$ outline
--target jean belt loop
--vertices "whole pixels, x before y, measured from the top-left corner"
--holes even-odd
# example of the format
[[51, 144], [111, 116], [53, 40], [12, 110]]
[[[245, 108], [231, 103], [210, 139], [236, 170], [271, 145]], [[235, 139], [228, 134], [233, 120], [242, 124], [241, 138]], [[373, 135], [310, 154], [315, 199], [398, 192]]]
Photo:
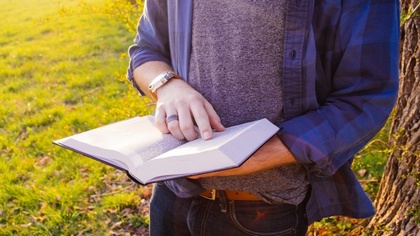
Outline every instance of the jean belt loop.
[[217, 190], [217, 193], [219, 197], [218, 200], [219, 198], [220, 209], [221, 207], [221, 213], [227, 213], [227, 200], [225, 192], [222, 190]]

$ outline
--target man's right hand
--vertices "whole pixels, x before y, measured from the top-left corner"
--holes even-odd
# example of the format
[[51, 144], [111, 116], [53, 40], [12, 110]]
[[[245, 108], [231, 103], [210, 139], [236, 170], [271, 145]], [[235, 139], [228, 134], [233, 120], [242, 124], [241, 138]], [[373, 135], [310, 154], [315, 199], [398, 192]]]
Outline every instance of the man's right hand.
[[[199, 135], [205, 140], [212, 138], [212, 129], [223, 132], [224, 128], [221, 123], [220, 118], [209, 102], [198, 92], [187, 83], [180, 79], [171, 79], [166, 83], [155, 91], [157, 98], [157, 105], [155, 115], [155, 121], [158, 128], [162, 133], [170, 133], [179, 139], [186, 139], [190, 141], [196, 139]], [[148, 87], [154, 78], [163, 72], [172, 71], [171, 67], [165, 63], [160, 61], [151, 61], [143, 64], [134, 70], [135, 81], [142, 91], [148, 91]], [[166, 117], [175, 115], [179, 118], [166, 123]]]
[[[212, 129], [223, 132], [224, 128], [221, 123], [220, 118], [209, 102], [199, 93], [183, 80], [177, 79], [172, 79], [156, 91], [157, 99], [158, 97], [155, 115], [155, 121], [158, 128], [162, 133], [170, 133], [178, 139], [186, 139], [190, 141], [195, 139], [200, 135], [203, 140], [211, 139], [212, 135]], [[172, 115], [177, 115], [179, 119], [166, 122], [166, 118]], [[197, 132], [196, 125], [197, 125], [199, 134]]]

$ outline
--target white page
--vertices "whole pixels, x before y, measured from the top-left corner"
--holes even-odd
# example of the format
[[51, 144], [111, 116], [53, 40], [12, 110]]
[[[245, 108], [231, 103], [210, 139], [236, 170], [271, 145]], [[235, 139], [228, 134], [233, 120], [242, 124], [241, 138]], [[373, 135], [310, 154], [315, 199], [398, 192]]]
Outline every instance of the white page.
[[[124, 162], [129, 162], [136, 166], [141, 164], [146, 161], [180, 145], [185, 142], [178, 140], [169, 134], [162, 134], [154, 125], [154, 121], [152, 116], [148, 116], [146, 117], [137, 117], [115, 123], [75, 135], [66, 139], [60, 140], [58, 142], [71, 147], [76, 143], [70, 141], [73, 140], [91, 145], [87, 151], [81, 147], [80, 151], [98, 156], [103, 156], [106, 158], [118, 160]], [[112, 151], [108, 153], [111, 155], [104, 156], [104, 150], [112, 150], [120, 153], [124, 155], [112, 155]], [[95, 147], [100, 154], [95, 154]], [[73, 149], [79, 149], [76, 145]], [[160, 144], [163, 142], [167, 143], [164, 145]]]
[[[145, 177], [142, 181], [149, 181], [146, 179], [161, 175], [166, 176], [178, 175], [182, 176], [189, 173], [202, 173], [219, 169], [234, 167], [241, 163], [276, 132], [278, 128], [265, 119], [227, 128], [222, 132], [214, 132], [213, 139], [204, 141], [200, 138], [190, 142], [177, 140], [170, 134], [162, 134], [154, 125], [154, 116], [138, 117], [127, 120], [121, 121], [53, 142], [69, 149], [120, 167], [124, 166], [130, 173]], [[163, 161], [169, 156], [174, 157], [174, 161]], [[147, 162], [144, 169], [140, 169], [141, 164]], [[128, 163], [123, 166], [122, 162]]]
[[213, 139], [205, 141], [199, 140], [192, 141], [165, 153], [147, 163], [143, 166], [138, 167], [135, 172], [138, 176], [147, 181], [154, 178], [154, 180], [184, 176], [235, 167], [240, 165], [244, 161], [264, 143], [278, 131], [277, 127], [267, 120], [265, 119], [227, 128], [225, 131], [214, 133]]
[[[213, 137], [209, 140], [202, 140], [201, 138], [188, 142], [181, 146], [175, 149], [169, 151], [163, 154], [155, 159], [161, 158], [165, 158], [173, 156], [179, 156], [186, 155], [194, 153], [207, 151], [219, 148], [225, 143], [226, 143], [233, 139], [241, 133], [243, 132], [246, 127], [252, 126], [251, 122], [235, 126], [226, 128], [223, 132], [213, 132]], [[196, 144], [199, 143], [199, 145]]]

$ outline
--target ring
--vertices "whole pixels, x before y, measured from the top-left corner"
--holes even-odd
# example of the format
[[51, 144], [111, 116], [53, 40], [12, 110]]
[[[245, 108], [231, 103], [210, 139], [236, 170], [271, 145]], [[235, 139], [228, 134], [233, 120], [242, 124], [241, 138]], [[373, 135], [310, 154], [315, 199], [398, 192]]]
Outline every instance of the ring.
[[178, 116], [175, 114], [171, 115], [170, 115], [166, 117], [166, 124], [167, 124], [172, 121], [178, 120]]

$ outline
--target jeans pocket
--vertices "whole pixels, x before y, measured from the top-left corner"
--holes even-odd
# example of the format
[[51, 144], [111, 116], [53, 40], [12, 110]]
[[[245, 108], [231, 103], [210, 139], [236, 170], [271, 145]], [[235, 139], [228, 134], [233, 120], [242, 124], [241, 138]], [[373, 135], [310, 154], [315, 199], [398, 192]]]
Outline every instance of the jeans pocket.
[[286, 204], [272, 205], [259, 202], [258, 204], [248, 203], [244, 207], [243, 203], [237, 204], [237, 202], [229, 202], [229, 209], [231, 219], [238, 229], [249, 235], [265, 235], [269, 236], [292, 235], [296, 235], [296, 227], [298, 224], [297, 206]]

